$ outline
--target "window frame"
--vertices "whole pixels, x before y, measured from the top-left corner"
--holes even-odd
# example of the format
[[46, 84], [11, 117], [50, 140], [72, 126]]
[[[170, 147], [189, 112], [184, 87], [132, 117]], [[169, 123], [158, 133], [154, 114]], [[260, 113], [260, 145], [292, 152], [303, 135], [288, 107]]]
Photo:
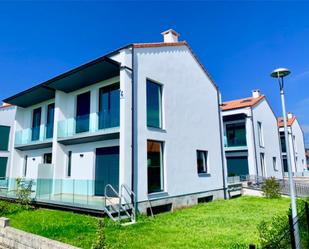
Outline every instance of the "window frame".
[[2, 149], [0, 146], [0, 151], [4, 151], [7, 152], [9, 151], [10, 143], [10, 139], [11, 127], [6, 125], [0, 125], [0, 128], [2, 128], [6, 130], [7, 131], [8, 131], [7, 137], [3, 137], [6, 139], [6, 138], [8, 139], [4, 141], [5, 143], [5, 145]]
[[278, 169], [277, 164], [278, 166], [277, 161], [277, 157], [273, 156], [272, 158], [273, 166], [274, 171], [278, 171]]
[[[44, 153], [43, 156], [43, 164], [52, 164], [52, 153]], [[50, 163], [47, 162], [47, 160], [49, 156], [51, 156], [50, 160], [51, 159]]]
[[[163, 114], [163, 89], [164, 85], [161, 83], [152, 79], [146, 78], [146, 124], [147, 128], [154, 129], [158, 129], [162, 130], [164, 129]], [[148, 93], [147, 89], [148, 87], [148, 83], [150, 83], [159, 87], [159, 126], [152, 125], [148, 124]]]
[[261, 121], [257, 121], [258, 130], [259, 146], [264, 148], [265, 147], [264, 140], [263, 128], [262, 123]]
[[[208, 150], [196, 150], [196, 163], [197, 171], [198, 175], [210, 175], [209, 166], [209, 155]], [[203, 171], [199, 171], [199, 160], [198, 162], [199, 158], [199, 154], [200, 152], [202, 156], [203, 154]]]

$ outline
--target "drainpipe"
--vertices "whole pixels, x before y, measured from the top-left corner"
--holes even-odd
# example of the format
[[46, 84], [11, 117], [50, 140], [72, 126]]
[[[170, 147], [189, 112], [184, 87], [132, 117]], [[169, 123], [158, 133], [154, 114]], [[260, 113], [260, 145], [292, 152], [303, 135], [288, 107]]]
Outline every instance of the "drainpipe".
[[256, 141], [255, 132], [254, 123], [254, 119], [252, 107], [250, 107], [251, 113], [252, 124], [253, 138], [254, 146], [255, 158], [256, 168], [257, 180], [258, 178], [258, 164], [257, 155], [257, 151], [256, 146], [257, 148]]
[[225, 155], [223, 141], [223, 135], [222, 137], [223, 129], [222, 123], [221, 106], [221, 99], [218, 88], [217, 90], [218, 110], [219, 123], [220, 131], [220, 136], [221, 154], [222, 172], [223, 178], [222, 176], [223, 180], [224, 198], [225, 199], [227, 199], [226, 188], [225, 170]]

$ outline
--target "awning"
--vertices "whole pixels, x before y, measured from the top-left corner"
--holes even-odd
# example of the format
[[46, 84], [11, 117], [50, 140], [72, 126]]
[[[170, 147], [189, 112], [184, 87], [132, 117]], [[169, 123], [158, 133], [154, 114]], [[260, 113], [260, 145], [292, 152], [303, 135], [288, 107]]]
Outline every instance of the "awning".
[[3, 102], [22, 107], [28, 107], [53, 98], [55, 97], [55, 91], [60, 90], [68, 93], [76, 90], [99, 82], [119, 75], [120, 67], [119, 63], [109, 58], [104, 56], [83, 65], [58, 76], [31, 88], [6, 99]]

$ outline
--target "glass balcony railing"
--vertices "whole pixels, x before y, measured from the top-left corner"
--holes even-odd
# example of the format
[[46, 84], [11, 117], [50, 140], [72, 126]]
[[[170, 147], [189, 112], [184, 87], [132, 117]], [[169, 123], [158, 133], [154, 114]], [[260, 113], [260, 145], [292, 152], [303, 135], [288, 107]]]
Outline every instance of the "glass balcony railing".
[[[30, 190], [30, 199], [36, 201], [54, 204], [96, 209], [103, 210], [105, 205], [104, 190], [107, 183], [102, 181], [86, 179], [72, 179], [68, 178], [64, 179], [51, 179], [47, 178], [33, 179], [21, 179], [20, 187], [17, 186], [16, 178], [2, 178], [0, 181], [0, 197], [14, 198], [18, 198], [18, 188], [26, 189]], [[117, 190], [118, 190], [118, 186], [112, 186]], [[120, 200], [115, 198], [115, 203]]]
[[17, 130], [15, 134], [15, 146], [18, 146], [30, 144], [41, 142], [43, 142], [52, 138], [53, 128], [53, 126], [49, 124], [41, 125], [37, 127], [20, 130]]
[[87, 115], [79, 116], [60, 121], [58, 123], [58, 138], [64, 138], [73, 136], [78, 134], [85, 133], [93, 133], [98, 132], [105, 129], [119, 127], [120, 117], [119, 113], [119, 109], [112, 110], [103, 112], [93, 113]]

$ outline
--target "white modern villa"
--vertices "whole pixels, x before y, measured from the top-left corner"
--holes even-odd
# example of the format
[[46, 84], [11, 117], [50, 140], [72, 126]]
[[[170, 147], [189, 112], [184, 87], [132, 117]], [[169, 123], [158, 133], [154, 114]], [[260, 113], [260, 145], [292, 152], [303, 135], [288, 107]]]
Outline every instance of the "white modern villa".
[[[137, 203], [140, 212], [146, 212], [150, 205], [168, 209], [185, 206], [208, 200], [225, 197], [226, 183], [226, 174], [220, 106], [220, 92], [206, 70], [196, 57], [187, 42], [178, 40], [179, 34], [172, 29], [162, 33], [164, 42], [131, 44], [110, 53], [8, 98], [3, 101], [17, 107], [13, 134], [12, 157], [7, 167], [8, 191], [14, 186], [14, 179], [19, 178], [32, 180], [33, 196], [37, 202], [99, 210], [104, 209], [107, 200], [113, 201], [113, 196], [122, 196], [123, 191]], [[259, 161], [263, 151], [266, 165], [270, 164], [276, 166], [262, 168], [265, 175], [281, 175], [280, 151], [275, 139], [268, 140], [268, 135], [276, 121], [271, 112], [263, 119], [259, 106], [263, 106], [263, 114], [269, 107], [264, 99], [259, 104], [251, 108], [238, 110], [249, 131], [252, 132], [250, 116], [254, 113], [254, 126], [257, 130], [258, 121], [262, 122], [265, 134], [265, 146], [256, 151]], [[251, 153], [251, 141], [247, 137], [250, 172], [256, 172], [256, 164]], [[228, 119], [228, 114], [237, 110], [224, 110], [224, 118]]]
[[221, 106], [223, 119], [224, 131], [224, 141], [225, 153], [227, 164], [227, 172], [228, 176], [244, 176], [251, 175], [265, 177], [275, 177], [281, 179], [283, 175], [279, 135], [277, 127], [277, 119], [265, 96], [258, 90], [254, 90], [251, 97], [224, 102]]
[[[306, 156], [304, 141], [304, 134], [302, 129], [295, 115], [289, 112], [287, 116], [288, 134], [288, 138], [290, 150], [291, 162], [292, 171], [293, 171], [295, 175], [302, 175], [302, 172], [307, 171]], [[287, 172], [287, 163], [286, 146], [284, 134], [284, 124], [283, 119], [284, 118], [280, 117], [276, 120], [278, 121], [278, 126], [280, 135], [282, 155], [283, 159], [284, 172]]]

